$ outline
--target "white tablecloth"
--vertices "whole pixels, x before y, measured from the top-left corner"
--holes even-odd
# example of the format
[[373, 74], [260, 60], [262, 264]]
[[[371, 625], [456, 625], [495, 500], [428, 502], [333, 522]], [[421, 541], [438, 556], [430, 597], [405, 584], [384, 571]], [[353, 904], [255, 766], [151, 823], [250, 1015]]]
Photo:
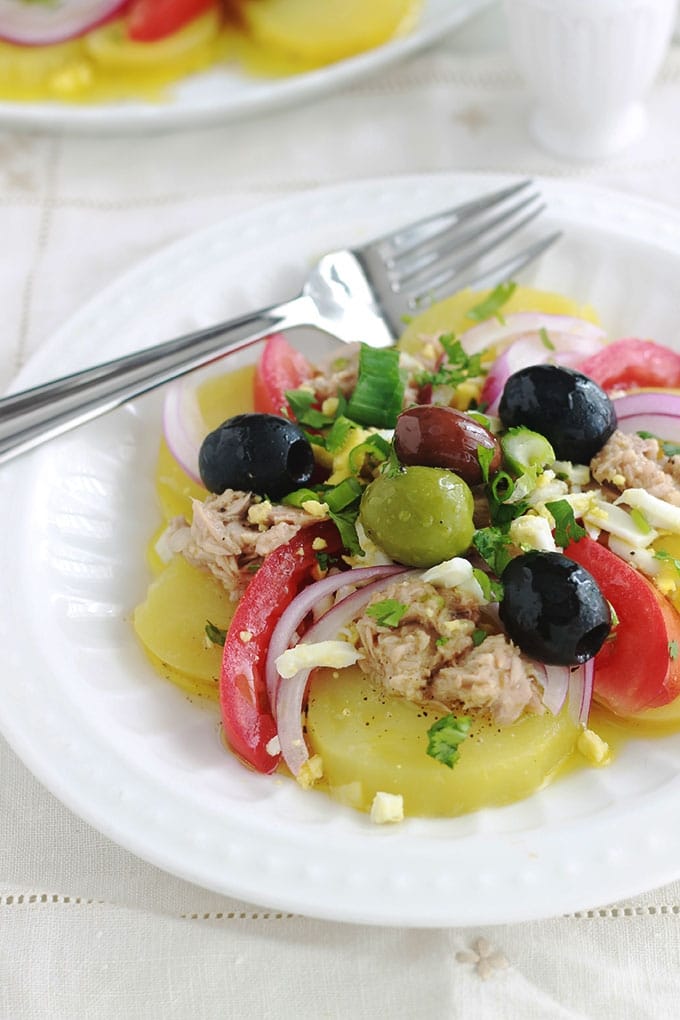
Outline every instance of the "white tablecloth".
[[[412, 930], [332, 924], [281, 913], [225, 898], [166, 875], [98, 834], [47, 793], [0, 738], [0, 1019], [139, 1018], [393, 1017], [513, 1018], [668, 1018], [677, 1015], [680, 882], [620, 904], [554, 920], [485, 929]], [[649, 102], [651, 125], [644, 141], [603, 165], [561, 163], [534, 148], [526, 133], [527, 94], [504, 49], [500, 17], [494, 9], [430, 52], [335, 94], [285, 111], [197, 131], [136, 138], [0, 133], [1, 342], [0, 384], [5, 385], [26, 360], [89, 297], [141, 259], [187, 233], [283, 194], [312, 189], [337, 181], [415, 172], [486, 170], [575, 177], [680, 205], [680, 45], [673, 45]]]

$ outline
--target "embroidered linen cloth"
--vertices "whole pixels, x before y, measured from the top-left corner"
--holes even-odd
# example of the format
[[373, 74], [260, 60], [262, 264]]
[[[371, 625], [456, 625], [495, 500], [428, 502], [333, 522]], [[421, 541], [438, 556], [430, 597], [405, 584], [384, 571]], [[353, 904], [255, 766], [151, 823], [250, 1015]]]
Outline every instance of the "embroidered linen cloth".
[[[424, 930], [333, 924], [247, 904], [192, 886], [145, 863], [92, 829], [47, 793], [0, 738], [0, 1020], [160, 1018], [387, 1017], [452, 1017], [478, 1020], [614, 1017], [633, 1020], [676, 1016], [680, 934], [680, 882], [625, 902], [553, 920], [496, 927]], [[607, 164], [563, 164], [535, 148], [526, 134], [527, 91], [505, 52], [498, 10], [494, 8], [424, 55], [327, 97], [267, 116], [189, 132], [134, 138], [134, 155], [125, 137], [0, 133], [1, 342], [0, 383], [4, 385], [53, 332], [92, 295], [141, 259], [190, 232], [279, 196], [349, 179], [433, 171], [492, 170], [579, 178], [680, 206], [680, 44], [672, 46], [649, 102], [651, 125], [645, 140]]]

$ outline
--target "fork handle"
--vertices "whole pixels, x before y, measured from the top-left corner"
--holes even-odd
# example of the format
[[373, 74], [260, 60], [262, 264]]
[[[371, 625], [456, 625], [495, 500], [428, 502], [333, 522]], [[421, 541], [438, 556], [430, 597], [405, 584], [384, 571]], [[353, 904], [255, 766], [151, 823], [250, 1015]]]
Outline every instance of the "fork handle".
[[270, 307], [183, 336], [10, 395], [0, 400], [0, 465], [44, 442], [105, 413], [140, 395], [223, 356], [249, 346], [272, 332], [297, 326], [317, 324], [318, 316], [310, 298], [301, 295], [288, 302]]

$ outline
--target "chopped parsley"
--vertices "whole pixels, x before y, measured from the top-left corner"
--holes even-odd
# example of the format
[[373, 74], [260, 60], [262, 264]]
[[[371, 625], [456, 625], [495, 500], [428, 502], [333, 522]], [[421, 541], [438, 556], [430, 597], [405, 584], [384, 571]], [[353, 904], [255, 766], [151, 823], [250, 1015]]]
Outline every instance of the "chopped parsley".
[[587, 534], [586, 530], [576, 522], [573, 509], [567, 500], [563, 499], [555, 501], [547, 502], [545, 505], [552, 515], [555, 521], [555, 528], [554, 535], [556, 544], [563, 548], [574, 542], [578, 541]]
[[670, 640], [668, 643], [669, 656], [672, 661], [676, 660], [680, 651], [677, 640]]
[[640, 438], [647, 439], [655, 439], [659, 444], [665, 456], [670, 457], [680, 455], [680, 445], [672, 442], [663, 440], [659, 437], [652, 433], [647, 431], [638, 431], [637, 434]]
[[482, 589], [483, 596], [487, 602], [498, 602], [502, 600], [503, 596], [503, 587], [500, 582], [492, 578], [481, 569], [473, 567], [473, 575]]
[[514, 282], [508, 281], [498, 284], [485, 299], [467, 312], [467, 317], [475, 321], [480, 322], [495, 317], [503, 324], [504, 320], [499, 310], [510, 300], [518, 285]]
[[302, 388], [298, 389], [285, 391], [285, 395], [296, 421], [301, 425], [305, 425], [311, 428], [320, 429], [333, 424], [334, 419], [313, 406], [317, 400], [315, 393], [307, 389]]
[[471, 727], [471, 720], [469, 716], [457, 717], [451, 714], [443, 717], [433, 724], [427, 732], [428, 738], [427, 754], [451, 769], [459, 759], [459, 746], [468, 735]]
[[444, 334], [439, 337], [439, 341], [444, 349], [446, 358], [435, 372], [423, 372], [418, 375], [417, 380], [418, 385], [422, 387], [427, 385], [438, 386], [445, 385], [453, 388], [470, 379], [476, 379], [485, 373], [481, 363], [481, 354], [468, 355], [460, 343], [453, 334]]
[[205, 633], [209, 640], [214, 644], [223, 646], [225, 643], [227, 635], [227, 631], [219, 628], [208, 620], [205, 626]]
[[[490, 526], [476, 531], [473, 537], [473, 544], [477, 551], [493, 572], [499, 577], [512, 558], [510, 550], [512, 545], [507, 528], [503, 528], [496, 526]], [[475, 574], [481, 585], [479, 576]]]
[[472, 639], [474, 647], [478, 647], [485, 640], [488, 635], [487, 631], [481, 628], [476, 628], [472, 633]]
[[366, 609], [366, 614], [376, 620], [379, 625], [389, 627], [397, 627], [408, 610], [408, 606], [395, 599], [386, 599], [371, 606]]

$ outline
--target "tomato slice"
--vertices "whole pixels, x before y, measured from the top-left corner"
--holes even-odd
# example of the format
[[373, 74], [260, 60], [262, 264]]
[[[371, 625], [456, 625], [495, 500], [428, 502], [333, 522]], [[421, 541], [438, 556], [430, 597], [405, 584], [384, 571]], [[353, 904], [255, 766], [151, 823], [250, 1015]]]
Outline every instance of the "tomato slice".
[[624, 338], [610, 344], [578, 365], [578, 370], [587, 375], [607, 391], [648, 387], [658, 387], [675, 388], [680, 386], [680, 354], [656, 342], [635, 338]]
[[140, 42], [153, 42], [164, 38], [178, 31], [195, 18], [218, 5], [218, 0], [132, 0], [127, 18], [128, 38]]
[[254, 575], [239, 603], [229, 628], [224, 647], [220, 683], [220, 701], [223, 727], [226, 739], [233, 751], [258, 771], [268, 773], [274, 771], [281, 755], [268, 752], [267, 745], [278, 731], [267, 696], [265, 671], [267, 651], [274, 628], [286, 607], [310, 579], [317, 560], [313, 544], [319, 538], [326, 542], [324, 552], [331, 556], [340, 553], [342, 545], [338, 531], [332, 522], [324, 521], [301, 530], [287, 543], [273, 550]]
[[282, 334], [273, 334], [267, 340], [263, 351], [257, 365], [254, 381], [254, 406], [256, 411], [279, 415], [289, 408], [284, 393], [297, 388], [312, 376], [312, 367], [303, 354], [290, 345]]
[[618, 619], [617, 626], [594, 659], [594, 698], [618, 716], [631, 716], [647, 708], [668, 704], [680, 694], [680, 658], [673, 652], [680, 647], [680, 616], [671, 605], [645, 577], [601, 544], [587, 537], [566, 547], [565, 554], [586, 568], [595, 578], [603, 594], [613, 607]]

